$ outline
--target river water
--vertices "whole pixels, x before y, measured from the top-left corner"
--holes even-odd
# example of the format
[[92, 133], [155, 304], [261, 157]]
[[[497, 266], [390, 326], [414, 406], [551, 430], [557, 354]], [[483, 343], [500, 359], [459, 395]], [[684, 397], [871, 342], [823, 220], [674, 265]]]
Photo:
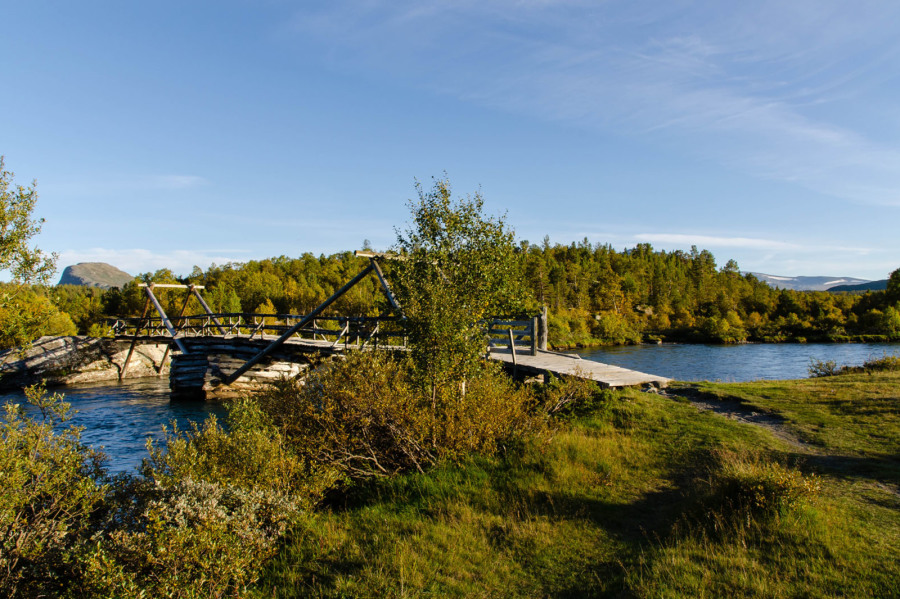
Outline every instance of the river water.
[[879, 358], [885, 355], [900, 355], [900, 343], [878, 344], [855, 343], [847, 344], [811, 344], [750, 344], [728, 345], [672, 344], [607, 347], [573, 351], [584, 358], [679, 380], [690, 381], [704, 380], [730, 382], [761, 380], [795, 379], [808, 377], [811, 360], [834, 361], [839, 365], [860, 365], [870, 358]]
[[[107, 465], [111, 472], [133, 471], [147, 455], [146, 446], [147, 439], [159, 440], [163, 438], [162, 427], [175, 421], [182, 430], [190, 427], [190, 422], [202, 422], [211, 413], [222, 419], [227, 413], [223, 404], [199, 400], [187, 401], [170, 401], [168, 377], [153, 377], [127, 380], [121, 383], [104, 383], [68, 386], [50, 390], [62, 393], [75, 413], [67, 424], [84, 427], [81, 438], [84, 444], [103, 449], [108, 458]], [[24, 393], [9, 392], [0, 395], [0, 402], [26, 403]], [[29, 406], [27, 411], [33, 414], [38, 412]]]
[[[715, 345], [664, 344], [577, 350], [581, 357], [680, 380], [748, 381], [762, 379], [794, 379], [807, 377], [810, 360], [833, 360], [840, 365], [860, 365], [869, 358], [900, 354], [900, 344], [752, 344], [725, 346]], [[147, 455], [145, 445], [148, 438], [158, 440], [162, 438], [162, 426], [175, 421], [181, 429], [189, 428], [191, 422], [201, 422], [212, 413], [223, 419], [226, 410], [221, 403], [198, 401], [170, 401], [167, 378], [143, 378], [112, 384], [77, 385], [59, 389], [75, 411], [71, 424], [84, 427], [82, 442], [104, 450], [108, 457], [107, 466], [111, 472], [133, 471]], [[24, 403], [23, 393], [0, 393], [0, 402]]]

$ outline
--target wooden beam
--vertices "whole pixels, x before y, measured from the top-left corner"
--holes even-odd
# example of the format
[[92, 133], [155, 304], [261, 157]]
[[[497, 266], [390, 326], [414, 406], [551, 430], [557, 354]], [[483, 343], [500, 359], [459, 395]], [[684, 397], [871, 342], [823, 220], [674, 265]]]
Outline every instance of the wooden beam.
[[[186, 296], [178, 317], [182, 322], [180, 323], [179, 330], [184, 328], [183, 316], [189, 301], [191, 297], [190, 291]], [[156, 366], [157, 374], [160, 375], [164, 366], [166, 357], [167, 358], [171, 348], [171, 344], [167, 344], [165, 352], [158, 367]]]
[[400, 305], [389, 286], [383, 273], [380, 267], [377, 263], [373, 256], [370, 261], [379, 280], [383, 291], [386, 297], [393, 308], [401, 317], [405, 317], [405, 316]]
[[196, 289], [203, 289], [203, 286], [191, 286], [191, 292], [198, 300], [206, 312], [208, 316], [212, 317], [213, 322], [217, 325], [217, 327], [222, 335], [225, 337], [226, 333], [222, 325], [213, 313], [205, 301]]
[[[183, 353], [189, 353], [187, 349], [181, 341], [181, 340], [177, 338], [177, 333], [161, 305], [153, 293], [154, 284], [149, 286], [145, 286], [145, 291], [160, 315], [163, 324], [171, 335], [173, 340], [182, 352]], [[171, 285], [167, 287], [172, 287]]]
[[363, 250], [358, 250], [354, 252], [355, 257], [376, 258], [381, 258], [391, 260], [399, 260], [404, 261], [408, 259], [408, 257], [403, 255], [391, 252], [378, 252]]
[[375, 268], [371, 264], [335, 293], [269, 345], [226, 378], [224, 381], [226, 385], [230, 385], [251, 368], [279, 347], [299, 330], [316, 317], [335, 301], [369, 274]]
[[517, 356], [515, 346], [512, 330], [508, 328], [509, 338], [509, 346], [512, 357], [513, 367], [513, 377], [515, 378], [518, 368]]
[[119, 374], [119, 381], [121, 382], [125, 376], [126, 370], [131, 358], [137, 342], [141, 330], [150, 305], [150, 300], [147, 298], [139, 321], [131, 344], [127, 355], [122, 367], [122, 369]]

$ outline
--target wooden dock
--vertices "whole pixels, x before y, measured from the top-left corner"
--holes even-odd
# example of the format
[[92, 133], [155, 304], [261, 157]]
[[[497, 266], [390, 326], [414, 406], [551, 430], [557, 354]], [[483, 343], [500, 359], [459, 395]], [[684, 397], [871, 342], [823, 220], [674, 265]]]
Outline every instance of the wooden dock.
[[603, 388], [619, 388], [631, 386], [640, 386], [649, 384], [661, 388], [667, 386], [671, 379], [581, 358], [575, 355], [542, 350], [537, 350], [533, 356], [529, 352], [515, 351], [515, 365], [513, 355], [509, 348], [491, 348], [490, 358], [505, 363], [508, 368], [514, 368], [522, 374], [537, 376], [548, 374], [571, 376], [593, 380]]

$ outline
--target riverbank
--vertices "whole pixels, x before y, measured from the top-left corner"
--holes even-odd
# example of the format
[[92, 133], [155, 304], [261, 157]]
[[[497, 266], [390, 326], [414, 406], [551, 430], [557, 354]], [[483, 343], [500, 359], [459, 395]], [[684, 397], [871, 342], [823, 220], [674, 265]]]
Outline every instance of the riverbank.
[[[603, 394], [559, 425], [550, 442], [525, 445], [500, 458], [483, 458], [359, 486], [312, 514], [293, 532], [269, 565], [256, 592], [256, 596], [486, 596], [509, 597], [578, 595], [656, 597], [779, 596], [894, 596], [900, 569], [895, 557], [900, 549], [900, 463], [900, 372], [863, 372], [832, 377], [780, 382], [679, 384], [669, 396], [630, 390]], [[788, 439], [768, 428], [710, 411], [707, 404], [770, 416], [791, 435]], [[702, 395], [702, 406], [691, 402]]]
[[615, 347], [668, 344], [723, 345], [764, 344], [832, 344], [870, 343], [900, 343], [900, 335], [872, 334], [844, 335], [814, 335], [809, 337], [784, 335], [778, 336], [751, 337], [746, 339], [727, 341], [707, 338], [701, 335], [676, 336], [663, 334], [655, 335], [643, 335], [640, 340], [626, 341], [611, 341], [593, 338], [586, 338], [567, 344], [552, 343], [552, 335], [549, 347], [555, 351], [585, 350]]
[[[886, 359], [839, 375], [800, 380], [739, 383], [675, 383], [669, 391], [588, 391], [584, 383], [554, 385], [525, 415], [534, 426], [506, 438], [496, 452], [461, 451], [400, 474], [366, 479], [338, 477], [299, 457], [301, 449], [322, 447], [298, 430], [276, 426], [270, 417], [287, 408], [292, 393], [233, 404], [228, 430], [208, 421], [188, 434], [168, 434], [140, 476], [106, 477], [94, 470], [96, 456], [78, 444], [78, 431], [54, 435], [48, 424], [29, 423], [10, 411], [3, 428], [5, 483], [0, 489], [2, 500], [34, 511], [49, 484], [66, 509], [35, 511], [45, 523], [60, 523], [80, 533], [53, 538], [52, 549], [34, 554], [51, 578], [26, 580], [47, 588], [77, 590], [84, 596], [132, 596], [151, 583], [185, 597], [208, 596], [211, 589], [261, 597], [424, 596], [586, 596], [679, 597], [758, 596], [893, 596], [900, 573], [895, 557], [900, 547], [900, 370], [900, 360]], [[385, 408], [396, 407], [403, 385], [369, 385], [373, 371], [392, 376], [396, 369], [364, 369], [352, 365], [318, 389], [340, 400], [360, 401], [373, 389], [390, 389]], [[498, 377], [498, 406], [529, 394]], [[332, 431], [362, 424], [367, 431], [377, 430], [369, 410]], [[46, 398], [40, 412], [65, 415], [64, 406]], [[347, 395], [345, 374], [360, 373], [354, 393]], [[50, 470], [24, 468], [33, 460], [52, 459]], [[353, 439], [343, 434], [329, 439], [337, 452]], [[17, 582], [7, 576], [0, 588]], [[28, 478], [36, 471], [54, 475]], [[72, 572], [59, 574], [61, 562]]]

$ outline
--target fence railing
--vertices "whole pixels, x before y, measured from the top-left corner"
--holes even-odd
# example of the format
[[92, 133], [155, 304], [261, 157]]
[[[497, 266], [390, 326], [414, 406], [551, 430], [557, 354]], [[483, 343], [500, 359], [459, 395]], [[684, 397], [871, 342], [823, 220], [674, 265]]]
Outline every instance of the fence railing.
[[499, 347], [508, 347], [513, 353], [525, 351], [535, 356], [538, 350], [547, 350], [546, 313], [529, 319], [521, 320], [515, 320], [495, 319], [487, 321], [485, 329], [488, 340], [488, 350]]
[[[392, 317], [318, 316], [294, 333], [292, 338], [327, 342], [335, 346], [342, 343], [347, 347], [383, 346], [387, 345], [405, 347], [406, 334], [402, 319]], [[224, 336], [264, 339], [280, 337], [306, 316], [289, 314], [220, 313], [182, 316], [168, 320], [178, 338]], [[489, 349], [503, 347], [536, 355], [537, 351], [546, 349], [546, 327], [544, 315], [522, 320], [492, 319], [483, 323]], [[173, 337], [165, 320], [159, 317], [109, 319], [107, 323], [113, 336], [125, 337]]]
[[[226, 336], [264, 339], [278, 338], [306, 316], [302, 315], [239, 313], [221, 313], [182, 316], [169, 319], [177, 337], [197, 337]], [[367, 317], [321, 316], [314, 319], [293, 334], [292, 338], [324, 341], [336, 346], [342, 343], [346, 346], [364, 347], [368, 345], [405, 345], [405, 333], [399, 319], [392, 317]], [[143, 318], [124, 318], [111, 319], [106, 322], [114, 336], [173, 337], [163, 318], [157, 317]]]

